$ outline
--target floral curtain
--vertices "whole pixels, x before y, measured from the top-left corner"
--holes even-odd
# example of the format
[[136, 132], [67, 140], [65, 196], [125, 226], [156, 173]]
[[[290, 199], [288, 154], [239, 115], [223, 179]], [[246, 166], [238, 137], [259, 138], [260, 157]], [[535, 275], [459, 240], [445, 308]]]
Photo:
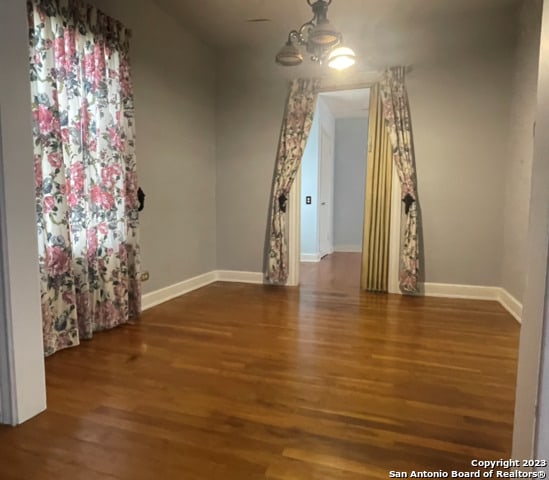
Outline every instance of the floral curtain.
[[79, 344], [80, 339], [91, 339], [93, 332], [112, 328], [127, 322], [140, 313], [140, 302], [137, 183], [134, 135], [134, 108], [128, 56], [130, 33], [118, 22], [77, 0], [28, 0], [30, 36], [30, 67], [34, 136], [35, 169], [44, 344], [46, 355]]
[[285, 114], [283, 121], [277, 156], [272, 193], [266, 278], [268, 282], [275, 284], [285, 284], [288, 277], [288, 248], [286, 234], [286, 221], [285, 216], [289, 194], [299, 168], [313, 120], [315, 106], [319, 84], [319, 80], [313, 79], [295, 79], [291, 84]]
[[400, 270], [400, 289], [406, 293], [418, 293], [419, 259], [420, 255], [418, 237], [418, 208], [417, 189], [413, 143], [411, 128], [411, 117], [407, 91], [405, 85], [405, 68], [397, 67], [386, 71], [380, 85], [385, 120], [388, 128], [393, 152], [393, 160], [398, 173], [401, 185], [401, 197], [405, 206], [406, 222], [404, 232], [404, 237], [401, 249]]

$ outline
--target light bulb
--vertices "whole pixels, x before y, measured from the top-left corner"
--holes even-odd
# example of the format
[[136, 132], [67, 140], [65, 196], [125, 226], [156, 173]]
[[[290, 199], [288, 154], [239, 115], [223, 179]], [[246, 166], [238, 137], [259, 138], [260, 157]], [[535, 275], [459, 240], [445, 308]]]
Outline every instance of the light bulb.
[[353, 50], [347, 47], [340, 47], [333, 49], [328, 58], [328, 66], [335, 69], [339, 70], [343, 70], [350, 67], [356, 63], [356, 56]]

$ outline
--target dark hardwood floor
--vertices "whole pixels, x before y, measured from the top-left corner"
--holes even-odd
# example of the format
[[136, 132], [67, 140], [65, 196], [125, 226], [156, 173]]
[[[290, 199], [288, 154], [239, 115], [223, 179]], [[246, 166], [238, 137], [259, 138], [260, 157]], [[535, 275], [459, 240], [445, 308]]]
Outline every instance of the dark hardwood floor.
[[359, 257], [335, 255], [315, 266], [305, 264], [301, 289], [217, 283], [145, 312], [139, 323], [100, 334], [77, 349], [60, 352], [47, 360], [48, 411], [18, 428], [0, 428], [0, 480], [41, 480], [46, 479], [99, 480], [198, 479], [202, 480], [261, 479], [387, 479], [389, 470], [470, 470], [471, 458], [496, 459], [510, 456], [519, 326], [496, 302], [472, 301], [365, 294], [358, 290]]

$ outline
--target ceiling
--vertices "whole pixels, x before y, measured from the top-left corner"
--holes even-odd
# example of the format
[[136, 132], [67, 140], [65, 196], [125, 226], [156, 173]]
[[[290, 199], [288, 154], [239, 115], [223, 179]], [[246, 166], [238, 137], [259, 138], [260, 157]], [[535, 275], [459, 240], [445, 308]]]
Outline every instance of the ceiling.
[[[414, 62], [420, 49], [435, 53], [448, 52], [450, 47], [483, 47], [504, 42], [509, 36], [506, 24], [514, 23], [513, 12], [519, 0], [334, 0], [329, 9], [329, 19], [344, 34], [345, 42], [360, 53], [365, 50], [373, 64], [402, 62], [403, 57]], [[286, 39], [289, 30], [296, 28], [313, 16], [306, 0], [153, 0], [163, 9], [207, 44], [217, 49], [256, 48], [268, 49], [273, 55]], [[269, 19], [269, 22], [247, 22], [256, 18]]]
[[346, 90], [322, 93], [319, 95], [322, 100], [328, 107], [336, 119], [339, 118], [346, 118], [367, 117], [368, 115], [370, 96], [370, 89], [354, 89], [352, 90]]

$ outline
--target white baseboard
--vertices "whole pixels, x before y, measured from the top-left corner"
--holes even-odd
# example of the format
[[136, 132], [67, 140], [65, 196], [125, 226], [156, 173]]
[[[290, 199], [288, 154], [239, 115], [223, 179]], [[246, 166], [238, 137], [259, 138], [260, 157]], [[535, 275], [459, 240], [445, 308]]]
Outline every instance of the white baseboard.
[[313, 263], [320, 262], [321, 258], [320, 254], [301, 254], [301, 262]]
[[146, 310], [193, 291], [211, 284], [217, 281], [254, 284], [263, 284], [263, 274], [259, 272], [231, 271], [212, 271], [159, 290], [146, 294], [142, 296], [142, 310]]
[[506, 290], [502, 288], [500, 288], [498, 299], [501, 305], [520, 323], [522, 323], [522, 313], [523, 307], [521, 303]]
[[175, 298], [213, 283], [217, 280], [216, 273], [213, 271], [178, 283], [168, 287], [146, 294], [142, 296], [142, 310], [146, 310]]
[[337, 245], [333, 248], [335, 252], [350, 253], [362, 253], [362, 245]]
[[259, 272], [233, 271], [220, 271], [215, 271], [216, 277], [216, 281], [229, 282], [239, 283], [258, 284], [264, 284], [264, 277], [263, 273]]
[[469, 285], [451, 284], [429, 283], [425, 283], [420, 288], [422, 293], [426, 296], [452, 298], [474, 299], [481, 300], [498, 300], [498, 287], [479, 286]]
[[[163, 303], [208, 285], [217, 281], [253, 284], [264, 284], [263, 272], [255, 272], [217, 270], [186, 280], [165, 288], [146, 294], [142, 296], [142, 310], [146, 310]], [[431, 283], [425, 283], [420, 286], [420, 294], [427, 296], [439, 297], [498, 301], [520, 324], [522, 316], [522, 304], [503, 288], [495, 287], [449, 284]], [[302, 261], [321, 261], [318, 255], [313, 256], [319, 260], [303, 260], [302, 254]]]
[[521, 324], [522, 310], [522, 304], [503, 288], [499, 287], [478, 286], [470, 285], [442, 284], [436, 283], [425, 283], [420, 286], [420, 293], [426, 296], [469, 299], [497, 301]]

